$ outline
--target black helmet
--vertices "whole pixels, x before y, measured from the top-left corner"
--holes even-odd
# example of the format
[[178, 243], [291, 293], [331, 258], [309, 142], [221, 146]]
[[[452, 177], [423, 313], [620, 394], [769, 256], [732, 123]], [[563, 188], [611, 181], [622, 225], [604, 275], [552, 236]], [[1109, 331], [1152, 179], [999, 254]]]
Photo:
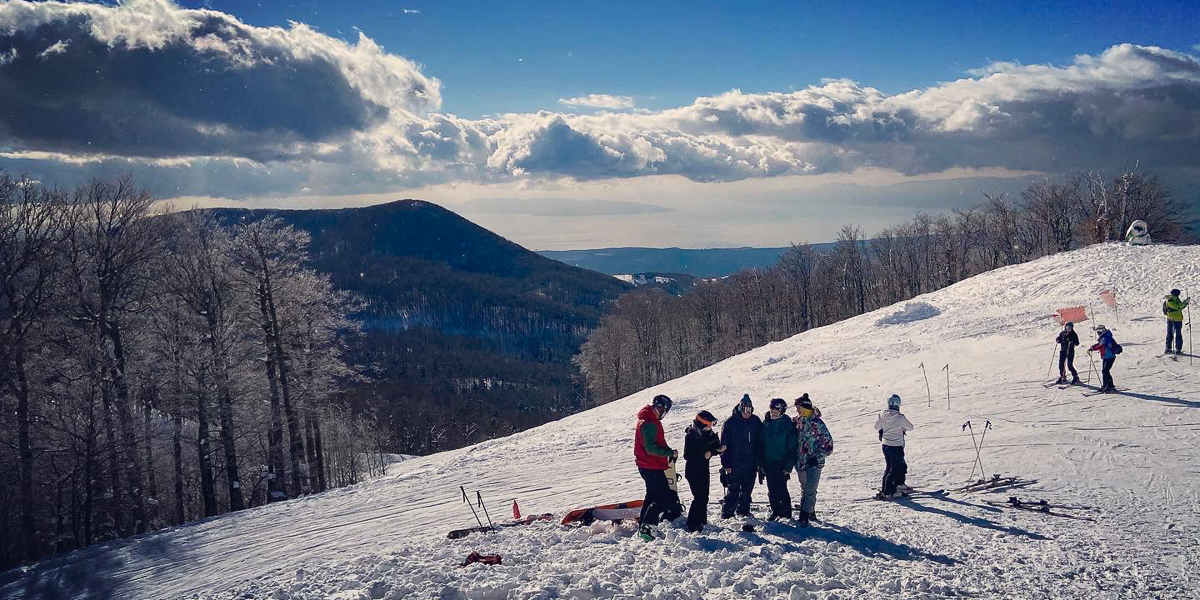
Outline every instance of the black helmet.
[[1169, 292], [1171, 296], [1179, 296], [1180, 294], [1180, 290], [1178, 289], [1173, 289]]
[[717, 419], [713, 414], [706, 410], [702, 410], [695, 416], [695, 421], [703, 425], [710, 426], [714, 425], [717, 421]]
[[782, 413], [786, 412], [787, 406], [786, 401], [782, 398], [772, 398], [768, 407], [772, 410], [778, 410]]
[[668, 396], [661, 394], [654, 396], [652, 403], [652, 407], [661, 409], [665, 415], [672, 407], [672, 401]]

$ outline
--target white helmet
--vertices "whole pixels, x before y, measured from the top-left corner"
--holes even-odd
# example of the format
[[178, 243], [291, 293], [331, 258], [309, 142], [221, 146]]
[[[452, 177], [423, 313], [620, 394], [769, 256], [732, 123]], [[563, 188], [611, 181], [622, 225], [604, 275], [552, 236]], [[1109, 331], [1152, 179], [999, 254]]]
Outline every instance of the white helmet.
[[896, 394], [892, 394], [887, 401], [888, 408], [899, 408], [901, 404], [901, 400], [900, 396]]

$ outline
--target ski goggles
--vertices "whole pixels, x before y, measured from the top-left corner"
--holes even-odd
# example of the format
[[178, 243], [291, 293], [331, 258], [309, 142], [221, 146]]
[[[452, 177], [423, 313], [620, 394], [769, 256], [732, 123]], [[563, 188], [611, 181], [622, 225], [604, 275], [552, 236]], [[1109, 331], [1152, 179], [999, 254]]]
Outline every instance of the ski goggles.
[[715, 424], [715, 419], [710, 421], [699, 415], [698, 414], [695, 418], [696, 421], [702, 424], [710, 427]]

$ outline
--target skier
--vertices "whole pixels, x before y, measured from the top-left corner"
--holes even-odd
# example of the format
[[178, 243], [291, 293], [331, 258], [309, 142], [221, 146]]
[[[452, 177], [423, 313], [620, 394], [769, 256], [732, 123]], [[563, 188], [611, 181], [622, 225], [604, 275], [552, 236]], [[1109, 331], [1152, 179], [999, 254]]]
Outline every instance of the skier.
[[1134, 220], [1131, 224], [1126, 233], [1126, 240], [1129, 245], [1147, 245], [1151, 244], [1151, 238], [1148, 232], [1148, 226], [1146, 222], [1141, 220]]
[[1183, 316], [1184, 309], [1188, 306], [1190, 299], [1180, 300], [1180, 289], [1172, 289], [1168, 295], [1164, 297], [1163, 311], [1167, 320], [1167, 330], [1164, 354], [1172, 354], [1172, 337], [1174, 337], [1175, 355], [1182, 355], [1183, 338], [1182, 334]]
[[755, 482], [755, 476], [761, 463], [762, 447], [761, 441], [763, 426], [758, 416], [753, 414], [753, 405], [749, 395], [745, 394], [733, 410], [733, 414], [722, 427], [721, 444], [727, 448], [721, 455], [722, 471], [728, 484], [722, 508], [722, 518], [731, 518], [735, 513], [742, 516], [750, 516], [750, 507], [751, 495]]
[[721, 454], [725, 449], [716, 433], [711, 429], [717, 420], [708, 410], [702, 410], [696, 416], [693, 423], [686, 430], [684, 447], [685, 475], [693, 496], [687, 518], [687, 527], [689, 532], [700, 532], [707, 523], [707, 506], [709, 498], [710, 480], [710, 460], [713, 456]]
[[805, 526], [812, 520], [816, 520], [815, 509], [817, 489], [826, 457], [833, 452], [833, 442], [831, 434], [822, 419], [820, 411], [814, 406], [807, 393], [794, 401], [798, 415], [794, 418], [798, 436], [798, 451], [796, 469], [802, 492], [801, 507], [798, 524]]
[[786, 414], [787, 404], [783, 398], [775, 398], [770, 401], [770, 408], [762, 429], [762, 458], [759, 475], [759, 484], [765, 479], [768, 487], [768, 496], [771, 509], [769, 520], [790, 519], [792, 515], [792, 503], [787, 484], [797, 459], [797, 433], [794, 421]]
[[905, 484], [907, 466], [904, 457], [905, 433], [914, 429], [913, 425], [900, 411], [901, 398], [894, 393], [887, 401], [887, 409], [880, 413], [875, 423], [875, 428], [881, 441], [886, 464], [882, 482], [882, 489], [876, 498], [885, 499], [892, 499], [896, 494], [905, 495], [912, 489]]
[[654, 539], [650, 527], [658, 524], [662, 514], [678, 501], [670, 489], [665, 473], [671, 463], [677, 456], [677, 452], [666, 445], [661, 419], [670, 411], [672, 401], [668, 396], [660, 394], [654, 397], [652, 403], [643, 407], [637, 414], [638, 419], [634, 441], [635, 462], [646, 487], [646, 492], [639, 520], [639, 535], [647, 541]]
[[1057, 336], [1056, 341], [1059, 346], [1059, 364], [1060, 376], [1055, 384], [1064, 384], [1068, 382], [1065, 376], [1065, 369], [1069, 369], [1072, 374], [1072, 378], [1069, 384], [1076, 385], [1080, 383], [1077, 372], [1073, 366], [1074, 352], [1074, 347], [1079, 345], [1078, 337], [1073, 328], [1073, 323], [1069, 321], [1064, 324], [1064, 328]]
[[1111, 369], [1116, 360], [1116, 356], [1122, 352], [1120, 344], [1115, 341], [1111, 332], [1103, 325], [1097, 325], [1096, 330], [1098, 338], [1097, 342], [1089, 349], [1089, 353], [1093, 351], [1100, 351], [1102, 360], [1102, 371], [1103, 379], [1102, 386], [1099, 391], [1103, 393], [1115, 392], [1116, 388], [1111, 375]]

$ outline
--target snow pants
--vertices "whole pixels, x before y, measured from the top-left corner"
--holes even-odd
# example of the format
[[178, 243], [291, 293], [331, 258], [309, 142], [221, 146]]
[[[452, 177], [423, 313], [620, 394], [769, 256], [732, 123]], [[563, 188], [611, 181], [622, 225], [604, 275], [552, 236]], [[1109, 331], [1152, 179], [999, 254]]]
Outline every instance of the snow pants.
[[1103, 380], [1102, 389], [1114, 389], [1115, 387], [1111, 373], [1111, 369], [1114, 364], [1116, 359], [1115, 358], [1105, 358], [1102, 362], [1102, 372]]
[[639, 472], [646, 485], [646, 493], [638, 523], [644, 525], [658, 525], [663, 513], [669, 510], [672, 504], [677, 502], [675, 494], [670, 490], [664, 470], [643, 469], [639, 467]]
[[815, 508], [818, 485], [821, 476], [822, 468], [813, 466], [797, 473], [800, 482], [802, 495], [800, 504], [802, 513], [815, 514]]
[[896, 493], [897, 486], [905, 484], [907, 471], [907, 465], [904, 458], [904, 446], [895, 446], [883, 445], [883, 452], [885, 459], [886, 467], [883, 475], [882, 488], [882, 493], [887, 495]]
[[764, 468], [766, 472], [766, 481], [768, 488], [768, 497], [771, 510], [771, 514], [784, 518], [792, 518], [792, 503], [787, 484], [789, 473], [785, 470], [783, 462], [767, 462]]
[[722, 518], [731, 518], [735, 513], [744, 516], [749, 516], [750, 512], [751, 493], [754, 487], [757, 474], [755, 469], [735, 469], [727, 475], [728, 485], [723, 503], [722, 512]]
[[1073, 366], [1074, 352], [1074, 347], [1068, 345], [1066, 349], [1060, 349], [1059, 358], [1059, 364], [1060, 378], [1065, 378], [1066, 369], [1068, 369], [1074, 378], [1078, 379], [1078, 374]]
[[709, 501], [710, 483], [709, 461], [694, 460], [688, 462], [685, 468], [685, 476], [693, 497], [687, 516], [687, 526], [689, 531], [700, 531], [707, 522], [707, 506]]
[[1175, 321], [1167, 319], [1167, 329], [1165, 347], [1165, 352], [1171, 352], [1172, 348], [1172, 340], [1174, 337], [1174, 348], [1176, 352], [1182, 352], [1183, 341], [1182, 330], [1183, 321]]

